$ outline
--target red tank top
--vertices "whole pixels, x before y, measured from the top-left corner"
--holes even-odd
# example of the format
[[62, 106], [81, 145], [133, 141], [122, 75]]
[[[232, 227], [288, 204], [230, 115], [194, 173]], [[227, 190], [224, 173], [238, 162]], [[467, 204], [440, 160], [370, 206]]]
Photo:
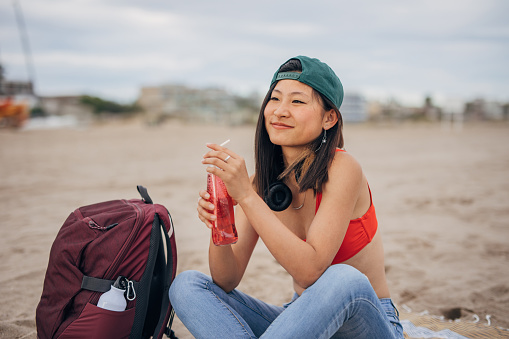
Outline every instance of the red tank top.
[[[341, 263], [349, 259], [362, 250], [365, 246], [371, 242], [376, 233], [378, 225], [375, 210], [373, 203], [370, 189], [368, 184], [368, 188], [370, 195], [370, 206], [366, 213], [362, 217], [351, 220], [341, 246], [331, 264], [332, 265]], [[322, 193], [318, 191], [316, 199], [316, 208], [315, 213], [317, 212], [322, 198]], [[336, 151], [344, 151], [339, 149]]]

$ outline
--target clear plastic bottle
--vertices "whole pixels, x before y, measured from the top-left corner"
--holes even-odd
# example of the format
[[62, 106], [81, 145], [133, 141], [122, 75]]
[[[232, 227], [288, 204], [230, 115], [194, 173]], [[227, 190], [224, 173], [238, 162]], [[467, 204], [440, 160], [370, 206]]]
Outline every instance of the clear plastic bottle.
[[124, 296], [124, 292], [126, 291], [126, 285], [124, 281], [127, 278], [119, 276], [115, 282], [111, 286], [110, 290], [102, 294], [98, 301], [97, 306], [101, 308], [113, 311], [125, 311], [127, 304], [127, 302]]
[[234, 212], [232, 199], [228, 193], [224, 182], [218, 177], [208, 172], [207, 177], [207, 190], [210, 195], [209, 201], [215, 206], [213, 213], [216, 217], [216, 220], [211, 222], [212, 224], [212, 239], [214, 244], [218, 246], [234, 244], [238, 241], [238, 236], [235, 224]]

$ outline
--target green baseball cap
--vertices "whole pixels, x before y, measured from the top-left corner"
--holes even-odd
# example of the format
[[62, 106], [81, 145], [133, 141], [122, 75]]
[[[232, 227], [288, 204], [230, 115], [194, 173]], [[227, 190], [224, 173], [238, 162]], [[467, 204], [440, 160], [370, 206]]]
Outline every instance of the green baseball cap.
[[343, 101], [344, 93], [342, 84], [340, 80], [334, 72], [329, 66], [318, 59], [305, 56], [297, 56], [286, 61], [283, 65], [287, 62], [294, 59], [299, 60], [302, 66], [302, 71], [301, 73], [293, 71], [289, 72], [280, 72], [281, 65], [272, 78], [271, 85], [280, 80], [286, 79], [295, 80], [308, 85], [325, 96], [339, 109]]

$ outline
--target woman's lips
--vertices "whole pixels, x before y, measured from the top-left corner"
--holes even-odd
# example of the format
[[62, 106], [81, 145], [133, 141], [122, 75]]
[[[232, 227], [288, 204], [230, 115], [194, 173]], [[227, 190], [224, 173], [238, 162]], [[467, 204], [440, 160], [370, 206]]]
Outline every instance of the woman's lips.
[[272, 128], [279, 129], [289, 129], [294, 127], [287, 125], [283, 123], [277, 122], [273, 123], [270, 124], [274, 127]]

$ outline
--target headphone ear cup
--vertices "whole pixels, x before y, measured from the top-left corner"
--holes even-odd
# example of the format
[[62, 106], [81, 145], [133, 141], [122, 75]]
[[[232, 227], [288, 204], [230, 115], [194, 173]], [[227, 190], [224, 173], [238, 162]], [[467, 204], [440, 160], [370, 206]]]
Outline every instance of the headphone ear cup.
[[287, 185], [280, 181], [275, 181], [277, 182], [272, 183], [269, 187], [265, 193], [264, 200], [269, 207], [274, 211], [278, 212], [287, 209], [290, 205], [292, 201], [292, 193]]

